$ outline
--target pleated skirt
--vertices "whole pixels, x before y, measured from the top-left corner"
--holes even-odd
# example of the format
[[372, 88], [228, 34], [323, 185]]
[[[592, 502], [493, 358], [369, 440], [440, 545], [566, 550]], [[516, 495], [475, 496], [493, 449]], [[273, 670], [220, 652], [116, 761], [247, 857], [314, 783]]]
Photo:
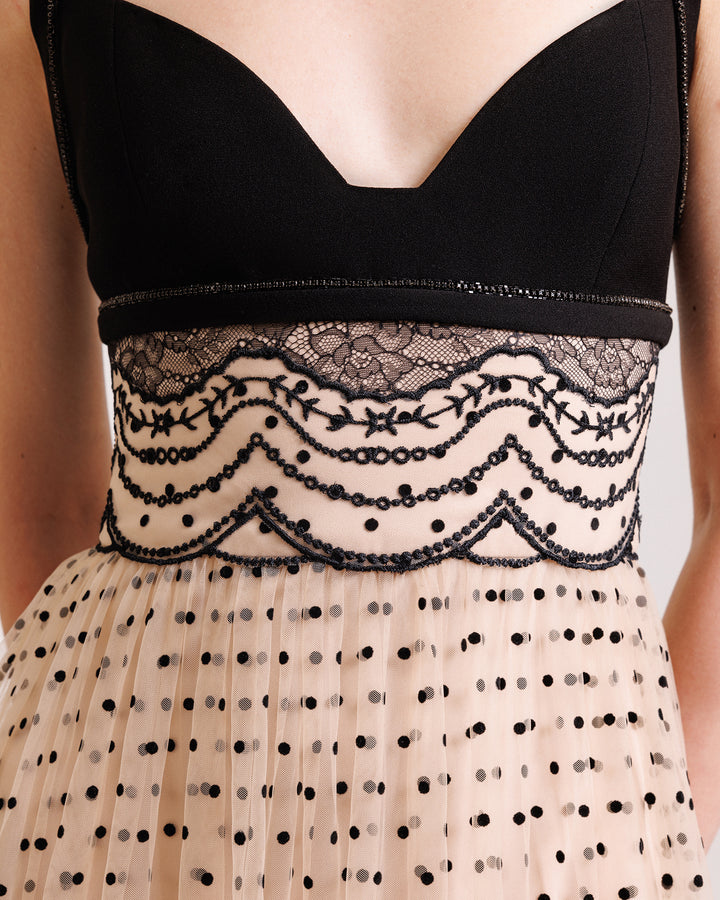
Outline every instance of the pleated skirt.
[[325, 564], [254, 571], [203, 557], [182, 564], [154, 565], [91, 549], [76, 554], [58, 566], [3, 640], [0, 691], [0, 883], [8, 896], [161, 898], [230, 897], [409, 897], [556, 900], [709, 896], [708, 875], [689, 784], [679, 706], [662, 622], [642, 570], [627, 564], [594, 573], [545, 561], [516, 572], [452, 559], [416, 572], [340, 572]]

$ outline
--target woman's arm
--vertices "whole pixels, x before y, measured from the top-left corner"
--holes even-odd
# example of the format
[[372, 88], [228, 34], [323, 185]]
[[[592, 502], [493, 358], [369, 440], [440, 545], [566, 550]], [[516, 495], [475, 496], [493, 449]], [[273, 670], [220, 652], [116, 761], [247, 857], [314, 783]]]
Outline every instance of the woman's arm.
[[[673, 254], [678, 294], [681, 359], [693, 497], [694, 523], [691, 548], [663, 618], [681, 706], [681, 714], [686, 741], [688, 771], [700, 829], [707, 851], [720, 825], [720, 779], [717, 774], [720, 757], [720, 0], [702, 0], [690, 93], [690, 116], [689, 173], [684, 218]], [[667, 527], [672, 528], [671, 512]]]
[[0, 91], [0, 616], [7, 630], [60, 561], [96, 542], [109, 479], [112, 447], [103, 385], [102, 352], [96, 325], [97, 298], [86, 275], [84, 239], [65, 185], [56, 144], [41, 61], [30, 30], [27, 1], [0, 0], [0, 58], [3, 62]]

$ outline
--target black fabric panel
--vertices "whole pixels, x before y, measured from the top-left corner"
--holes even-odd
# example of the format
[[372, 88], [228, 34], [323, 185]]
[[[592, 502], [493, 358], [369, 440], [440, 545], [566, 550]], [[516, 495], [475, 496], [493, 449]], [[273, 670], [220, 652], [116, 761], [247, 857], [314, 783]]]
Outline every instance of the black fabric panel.
[[[56, 78], [49, 91], [61, 84], [71, 185], [75, 174], [78, 209], [87, 211], [88, 271], [103, 304], [117, 295], [192, 285], [317, 278], [451, 280], [665, 300], [679, 167], [680, 140], [674, 0], [624, 0], [568, 32], [527, 63], [492, 96], [420, 188], [371, 188], [346, 184], [281, 101], [250, 69], [207, 39], [128, 0], [50, 0], [59, 4]], [[358, 318], [358, 311], [383, 320], [411, 318], [513, 328], [604, 336], [660, 337], [669, 333], [670, 317], [656, 310], [593, 303], [575, 314], [564, 301], [556, 310], [528, 298], [479, 303], [462, 292], [453, 295], [383, 290], [375, 296], [278, 294], [188, 295], [99, 310], [101, 336], [210, 323], [317, 318], [320, 301], [326, 318]], [[46, 2], [31, 0], [33, 32], [47, 70]], [[700, 0], [690, 0], [686, 13], [693, 38]]]
[[647, 58], [650, 98], [642, 156], [625, 206], [606, 249], [594, 286], [599, 291], [622, 280], [628, 293], [646, 292], [645, 296], [662, 297], [666, 296], [680, 164], [680, 119], [677, 90], [677, 70], [675, 44], [675, 18], [673, 4], [662, 0], [641, 0], [642, 26], [647, 45]]
[[701, 0], [684, 0], [686, 12], [689, 61], [689, 73], [691, 81], [694, 69], [695, 51], [697, 35], [697, 27], [699, 19]]
[[[228, 54], [183, 27], [123, 2], [116, 3], [115, 58], [118, 90], [130, 163], [145, 205], [153, 247], [148, 268], [141, 268], [134, 246], [127, 247], [127, 264], [139, 289], [219, 281], [233, 282], [311, 277], [432, 278], [537, 285], [578, 291], [590, 289], [642, 155], [649, 89], [637, 0], [627, 0], [539, 56], [490, 103], [422, 188], [397, 190], [354, 187], [344, 183], [273, 94]], [[96, 264], [100, 296], [116, 293], [113, 271]]]
[[153, 243], [148, 231], [151, 224], [137, 189], [127, 155], [126, 141], [119, 112], [114, 61], [113, 0], [60, 0], [63, 7], [63, 75], [66, 91], [68, 118], [73, 134], [78, 174], [78, 190], [89, 211], [88, 273], [97, 293], [102, 299], [111, 284], [114, 290], [128, 290], [136, 286], [138, 276], [147, 278], [156, 266]]
[[[655, 341], [664, 347], [670, 336], [672, 324], [669, 312], [657, 309], [543, 298], [527, 298], [476, 293], [460, 298], [456, 292], [436, 289], [363, 287], [359, 288], [301, 288], [235, 292], [231, 291], [159, 298], [142, 306], [142, 316], [137, 316], [132, 303], [102, 310], [99, 318], [101, 339], [107, 343], [129, 334], [166, 329], [169, 318], [179, 330], [198, 325], [198, 309], [203, 309], [202, 324], [219, 326], [242, 322], [263, 323], [275, 321], [274, 309], [283, 308], [286, 321], [313, 321], [339, 319], [349, 321], [405, 319], [419, 321], [476, 325], [480, 322], [486, 327], [514, 330], [521, 320], [523, 331], [598, 337], [637, 337]], [[388, 316], [388, 291], [394, 313]]]

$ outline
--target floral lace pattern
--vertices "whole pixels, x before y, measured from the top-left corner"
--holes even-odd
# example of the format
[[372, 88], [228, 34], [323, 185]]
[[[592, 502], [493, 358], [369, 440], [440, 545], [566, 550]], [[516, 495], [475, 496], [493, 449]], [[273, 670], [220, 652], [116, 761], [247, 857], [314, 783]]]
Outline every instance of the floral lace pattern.
[[147, 400], [163, 401], [182, 398], [201, 388], [209, 375], [222, 370], [236, 355], [257, 356], [280, 355], [289, 367], [304, 371], [309, 367], [321, 383], [344, 390], [348, 397], [379, 397], [389, 394], [418, 398], [431, 387], [451, 382], [456, 375], [475, 366], [487, 353], [531, 353], [543, 358], [550, 370], [557, 370], [574, 385], [603, 401], [636, 391], [656, 359], [659, 347], [651, 341], [631, 338], [598, 338], [526, 333], [468, 326], [413, 322], [325, 321], [205, 327], [125, 336], [110, 346], [111, 361]]

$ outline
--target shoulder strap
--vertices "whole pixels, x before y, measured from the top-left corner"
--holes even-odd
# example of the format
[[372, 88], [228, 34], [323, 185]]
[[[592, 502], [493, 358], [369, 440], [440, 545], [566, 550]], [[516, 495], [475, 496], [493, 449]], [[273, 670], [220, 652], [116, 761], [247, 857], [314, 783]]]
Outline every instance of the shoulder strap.
[[87, 211], [78, 192], [71, 135], [67, 123], [65, 108], [60, 53], [59, 29], [62, 15], [61, 0], [30, 0], [29, 5], [31, 28], [43, 65], [60, 160], [71, 200], [87, 241], [89, 236]]
[[677, 69], [681, 143], [681, 157], [676, 202], [673, 239], [678, 236], [685, 205], [688, 169], [689, 125], [689, 108], [688, 103], [689, 87], [695, 54], [695, 41], [701, 0], [673, 0], [675, 10], [676, 30]]

